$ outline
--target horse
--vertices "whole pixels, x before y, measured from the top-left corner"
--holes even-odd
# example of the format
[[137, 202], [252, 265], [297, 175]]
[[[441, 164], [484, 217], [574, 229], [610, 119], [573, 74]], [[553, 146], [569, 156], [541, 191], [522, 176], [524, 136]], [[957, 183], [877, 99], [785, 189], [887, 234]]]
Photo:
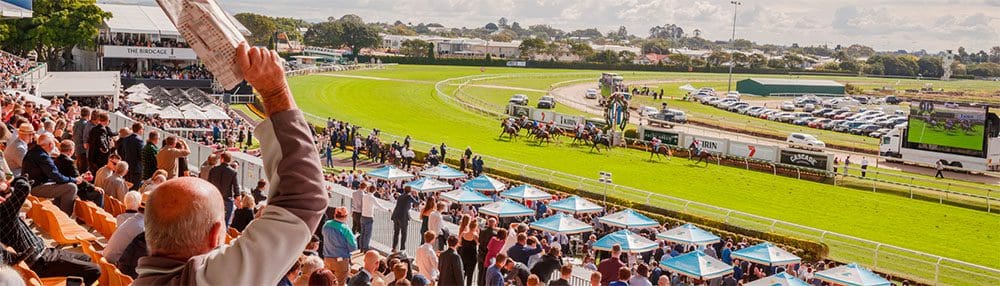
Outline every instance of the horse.
[[604, 136], [593, 136], [591, 140], [592, 145], [591, 152], [596, 149], [600, 154], [600, 149], [601, 149], [599, 145], [604, 145], [609, 152], [611, 149], [611, 144], [610, 139]]
[[505, 134], [507, 134], [510, 136], [510, 140], [515, 141], [519, 135], [519, 133], [518, 129], [513, 126], [503, 126], [503, 129], [498, 139], [502, 139]]
[[698, 158], [698, 161], [694, 163], [696, 166], [702, 162], [703, 160], [705, 163], [707, 167], [711, 161], [708, 161], [714, 157], [710, 152], [701, 150], [699, 149], [693, 149], [694, 154], [691, 155], [693, 156], [689, 156], [689, 160], [693, 160], [694, 156]]
[[545, 131], [551, 135], [552, 139], [558, 139], [558, 137], [562, 135], [565, 131], [561, 128], [552, 124], [548, 124]]
[[539, 129], [532, 133], [538, 144], [540, 146], [543, 142], [547, 143], [551, 143], [552, 139], [552, 135], [546, 131], [541, 129]]
[[651, 148], [650, 149], [650, 156], [649, 160], [652, 161], [654, 154], [659, 160], [661, 156], [661, 155], [665, 157], [669, 160], [672, 156], [672, 152], [668, 147], [663, 145], [659, 145], [659, 146]]

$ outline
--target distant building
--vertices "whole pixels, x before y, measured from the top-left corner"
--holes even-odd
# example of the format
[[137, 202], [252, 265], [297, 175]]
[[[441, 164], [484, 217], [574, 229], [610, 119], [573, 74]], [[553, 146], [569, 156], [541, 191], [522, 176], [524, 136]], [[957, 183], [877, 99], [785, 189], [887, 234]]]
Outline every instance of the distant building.
[[844, 84], [829, 80], [810, 80], [790, 79], [768, 78], [752, 78], [743, 80], [737, 82], [737, 90], [743, 94], [749, 94], [762, 96], [799, 95], [807, 94], [824, 95], [844, 95], [846, 92]]

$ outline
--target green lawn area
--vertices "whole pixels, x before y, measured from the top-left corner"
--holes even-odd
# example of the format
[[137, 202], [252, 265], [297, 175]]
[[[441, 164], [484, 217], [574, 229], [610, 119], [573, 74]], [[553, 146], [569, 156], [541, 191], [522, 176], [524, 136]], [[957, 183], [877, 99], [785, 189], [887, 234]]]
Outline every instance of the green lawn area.
[[[331, 116], [367, 127], [376, 127], [389, 133], [431, 142], [446, 142], [450, 146], [470, 146], [477, 152], [514, 161], [586, 177], [595, 177], [599, 171], [613, 172], [617, 183], [687, 199], [841, 233], [993, 267], [1000, 267], [998, 255], [983, 255], [985, 250], [1000, 249], [1000, 235], [995, 231], [1000, 225], [1000, 216], [979, 211], [905, 198], [889, 194], [874, 193], [774, 176], [763, 173], [719, 166], [697, 167], [682, 159], [650, 163], [646, 153], [632, 150], [617, 149], [603, 154], [590, 153], [587, 148], [571, 146], [567, 143], [545, 146], [497, 139], [498, 125], [495, 120], [452, 107], [434, 95], [433, 84], [395, 82], [315, 76], [302, 76], [289, 79], [300, 109], [321, 117]], [[386, 71], [365, 71], [365, 75], [372, 76], [417, 79], [437, 79], [481, 73], [476, 67], [442, 67], [439, 73], [436, 68], [400, 66]], [[490, 68], [487, 72], [546, 72], [550, 70], [531, 70]], [[851, 260], [848, 250], [835, 250], [832, 255]]]

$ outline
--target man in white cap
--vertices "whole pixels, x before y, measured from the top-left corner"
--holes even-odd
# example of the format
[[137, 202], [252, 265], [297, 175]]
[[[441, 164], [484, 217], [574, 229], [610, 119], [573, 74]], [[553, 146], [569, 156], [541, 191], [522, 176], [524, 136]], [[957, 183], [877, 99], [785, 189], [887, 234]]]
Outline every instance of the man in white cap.
[[34, 141], [35, 131], [30, 123], [22, 123], [17, 130], [18, 136], [9, 143], [4, 151], [4, 158], [14, 176], [20, 176], [22, 169], [22, 162], [24, 157], [28, 150], [28, 145]]

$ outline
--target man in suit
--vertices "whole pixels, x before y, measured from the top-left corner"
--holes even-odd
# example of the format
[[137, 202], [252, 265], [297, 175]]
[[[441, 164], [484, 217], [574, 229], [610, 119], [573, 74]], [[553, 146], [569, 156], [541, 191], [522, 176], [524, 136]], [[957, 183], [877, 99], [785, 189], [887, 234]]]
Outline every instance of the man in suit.
[[464, 270], [461, 258], [457, 253], [457, 249], [459, 242], [459, 237], [452, 235], [447, 238], [448, 248], [439, 255], [439, 280], [438, 285], [463, 285]]
[[393, 223], [392, 252], [405, 250], [406, 246], [407, 231], [408, 223], [410, 219], [410, 211], [413, 206], [417, 205], [418, 200], [414, 191], [408, 186], [406, 186], [402, 195], [398, 198], [391, 216]]
[[32, 183], [31, 194], [37, 197], [48, 198], [53, 198], [55, 203], [62, 211], [68, 215], [72, 215], [77, 194], [77, 185], [83, 182], [83, 177], [69, 177], [60, 173], [53, 160], [50, 155], [56, 148], [55, 138], [48, 134], [43, 134], [36, 139], [37, 144], [34, 144], [27, 152], [23, 160], [23, 174], [30, 178]]
[[143, 141], [141, 137], [143, 131], [143, 127], [141, 123], [134, 123], [131, 128], [132, 133], [129, 135], [119, 140], [121, 146], [117, 146], [117, 152], [121, 157], [130, 167], [131, 172], [128, 173], [126, 180], [132, 184], [131, 190], [138, 190], [141, 184], [143, 169], [141, 154], [143, 146]]
[[93, 120], [97, 124], [90, 131], [87, 138], [87, 145], [85, 146], [87, 150], [88, 166], [90, 171], [95, 174], [100, 167], [106, 166], [113, 147], [111, 143], [112, 131], [108, 128], [109, 118], [107, 113], [98, 111], [92, 114]]
[[[59, 146], [59, 155], [53, 159], [59, 173], [69, 177], [78, 177], [81, 175], [76, 167], [76, 162], [72, 159], [75, 154], [75, 143], [70, 140], [63, 140]], [[93, 202], [102, 208], [104, 205], [104, 192], [103, 190], [84, 180], [79, 184], [77, 184], [77, 195], [80, 199]]]
[[547, 284], [553, 273], [554, 273], [562, 267], [561, 254], [561, 250], [559, 246], [553, 246], [541, 258], [531, 269], [531, 273], [537, 275], [540, 279], [540, 283]]
[[87, 142], [87, 131], [93, 126], [90, 122], [91, 114], [91, 107], [83, 107], [80, 112], [79, 120], [74, 123], [72, 130], [72, 141], [74, 142], [75, 146], [76, 161], [78, 170], [89, 170], [87, 164], [86, 151], [84, 147]]
[[572, 277], [572, 271], [573, 267], [569, 264], [565, 264], [560, 269], [560, 275], [559, 279], [555, 280], [548, 284], [550, 286], [570, 286], [569, 282]]
[[207, 179], [211, 183], [221, 192], [223, 198], [225, 210], [225, 220], [227, 228], [231, 224], [231, 220], [235, 209], [235, 199], [242, 199], [236, 170], [232, 166], [232, 155], [226, 151], [220, 154], [221, 164], [212, 168]]
[[365, 253], [363, 266], [358, 273], [349, 279], [347, 285], [352, 286], [368, 286], [373, 284], [376, 279], [381, 279], [374, 275], [376, 275], [381, 258], [378, 252], [374, 250], [370, 250]]

